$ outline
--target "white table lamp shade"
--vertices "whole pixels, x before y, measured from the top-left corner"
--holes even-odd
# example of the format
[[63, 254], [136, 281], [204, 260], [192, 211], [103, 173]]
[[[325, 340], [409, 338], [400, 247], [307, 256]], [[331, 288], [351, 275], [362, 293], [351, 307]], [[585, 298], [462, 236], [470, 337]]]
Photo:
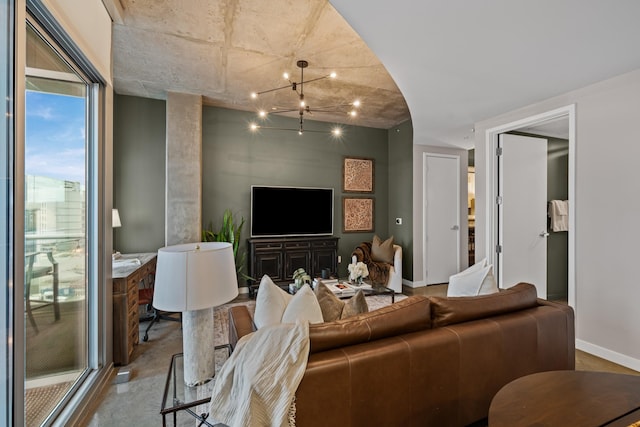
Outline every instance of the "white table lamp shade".
[[153, 303], [154, 308], [165, 311], [182, 312], [205, 309], [221, 305], [230, 301], [238, 295], [238, 285], [233, 250], [230, 243], [218, 242], [199, 242], [170, 246], [162, 248], [158, 251]]

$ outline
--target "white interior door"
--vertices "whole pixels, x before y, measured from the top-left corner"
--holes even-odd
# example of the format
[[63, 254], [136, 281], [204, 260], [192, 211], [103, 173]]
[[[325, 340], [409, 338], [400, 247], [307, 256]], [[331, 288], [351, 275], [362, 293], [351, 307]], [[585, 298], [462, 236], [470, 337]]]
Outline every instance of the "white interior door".
[[424, 163], [424, 199], [425, 260], [424, 264], [426, 268], [425, 275], [427, 285], [448, 282], [449, 276], [458, 272], [460, 265], [460, 186], [459, 157], [433, 154], [425, 154]]
[[498, 256], [498, 283], [501, 288], [507, 288], [519, 282], [527, 282], [535, 285], [539, 298], [546, 298], [547, 292], [546, 280], [547, 270], [547, 143], [547, 139], [505, 134], [500, 134], [499, 139], [499, 146], [502, 150], [498, 164], [498, 242], [501, 250]]

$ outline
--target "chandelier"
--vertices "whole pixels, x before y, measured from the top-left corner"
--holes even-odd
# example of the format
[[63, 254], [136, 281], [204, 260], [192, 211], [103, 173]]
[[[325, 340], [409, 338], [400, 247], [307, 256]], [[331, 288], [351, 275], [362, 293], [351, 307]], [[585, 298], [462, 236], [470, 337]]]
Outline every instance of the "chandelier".
[[[299, 60], [295, 63], [300, 70], [300, 79], [298, 82], [290, 80], [290, 75], [285, 72], [284, 77], [289, 83], [286, 85], [258, 92], [251, 93], [251, 99], [258, 99], [260, 95], [285, 89], [290, 89], [297, 93], [297, 106], [289, 108], [272, 107], [268, 113], [265, 109], [258, 110], [258, 116], [262, 119], [266, 118], [269, 113], [281, 113], [298, 112], [299, 116], [299, 124], [297, 128], [286, 128], [272, 127], [260, 125], [254, 122], [250, 123], [250, 130], [255, 131], [262, 129], [296, 131], [301, 135], [305, 132], [318, 132], [325, 133], [323, 131], [304, 129], [304, 120], [305, 114], [310, 115], [315, 112], [320, 113], [344, 113], [351, 117], [357, 117], [357, 109], [360, 105], [360, 100], [355, 100], [354, 102], [316, 108], [312, 108], [305, 100], [304, 85], [329, 78], [333, 79], [337, 77], [335, 72], [305, 81], [304, 78], [304, 69], [308, 67], [309, 63], [305, 60]], [[336, 136], [342, 135], [340, 127], [334, 127], [330, 132]]]

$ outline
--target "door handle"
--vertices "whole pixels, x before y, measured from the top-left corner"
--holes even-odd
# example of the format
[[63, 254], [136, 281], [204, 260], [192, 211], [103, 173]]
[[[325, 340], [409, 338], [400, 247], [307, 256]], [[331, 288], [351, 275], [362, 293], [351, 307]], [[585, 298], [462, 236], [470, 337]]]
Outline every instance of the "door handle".
[[459, 226], [457, 225], [455, 225], [451, 227], [451, 230], [459, 230]]
[[542, 232], [538, 235], [541, 237], [548, 237], [549, 235], [549, 233], [545, 231], [543, 232]]

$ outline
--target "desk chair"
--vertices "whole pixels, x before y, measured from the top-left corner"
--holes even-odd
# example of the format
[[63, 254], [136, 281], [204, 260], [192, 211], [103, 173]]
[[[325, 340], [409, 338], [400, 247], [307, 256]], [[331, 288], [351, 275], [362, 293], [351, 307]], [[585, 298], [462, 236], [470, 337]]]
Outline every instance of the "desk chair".
[[[37, 252], [26, 254], [25, 259], [25, 310], [30, 322], [37, 334], [39, 331], [35, 319], [32, 311], [50, 306], [53, 306], [54, 317], [57, 322], [60, 318], [60, 311], [58, 299], [59, 287], [59, 279], [58, 264], [53, 257], [51, 250], [44, 252]], [[41, 299], [35, 299], [31, 297], [31, 287], [33, 279], [38, 278], [52, 276], [53, 297], [52, 301]], [[46, 255], [51, 265], [40, 265], [36, 263], [37, 256]]]
[[181, 312], [179, 318], [175, 317], [175, 313], [169, 313], [161, 312], [152, 306], [153, 299], [154, 283], [155, 276], [152, 274], [144, 278], [138, 292], [138, 306], [145, 306], [145, 313], [153, 312], [151, 316], [147, 315], [139, 320], [144, 321], [151, 320], [147, 326], [143, 338], [144, 343], [148, 341], [148, 334], [153, 325], [162, 319], [172, 321], [176, 321], [181, 322]]

